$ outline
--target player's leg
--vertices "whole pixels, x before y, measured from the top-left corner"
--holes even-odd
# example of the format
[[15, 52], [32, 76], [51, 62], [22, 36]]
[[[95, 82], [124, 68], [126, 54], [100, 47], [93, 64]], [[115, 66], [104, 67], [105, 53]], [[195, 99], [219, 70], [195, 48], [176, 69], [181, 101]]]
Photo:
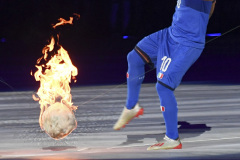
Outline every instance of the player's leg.
[[159, 95], [161, 108], [163, 112], [163, 116], [165, 121], [166, 131], [166, 136], [164, 140], [148, 148], [148, 150], [165, 149], [179, 149], [183, 147], [179, 139], [177, 124], [178, 123], [177, 116], [178, 111], [177, 104], [174, 94], [174, 90], [180, 83], [182, 78], [186, 72], [190, 67], [197, 59], [200, 55], [203, 50], [184, 46], [174, 42], [169, 38], [168, 42], [163, 49], [168, 48], [167, 50], [160, 50], [159, 53], [157, 68], [157, 78], [158, 82], [156, 87]]
[[[182, 145], [179, 139], [178, 130], [178, 116], [177, 118], [178, 111], [177, 102], [174, 93], [174, 89], [167, 84], [169, 83], [164, 83], [160, 81], [158, 81], [156, 85], [157, 92], [159, 96], [160, 102], [160, 107], [164, 118], [166, 130], [166, 134], [164, 139], [158, 143], [153, 145], [148, 148], [148, 150], [167, 149], [178, 149], [182, 148]], [[160, 72], [160, 74], [158, 74], [158, 79], [166, 78], [168, 77], [165, 72]], [[166, 65], [171, 65], [166, 62], [163, 61], [161, 65], [162, 66], [163, 66], [165, 62]], [[158, 64], [158, 68], [160, 67]]]
[[127, 83], [128, 89], [128, 93], [126, 103], [126, 108], [128, 109], [132, 109], [137, 103], [138, 102], [141, 85], [144, 79], [145, 75], [145, 64], [147, 64], [152, 68], [156, 67], [158, 50], [159, 41], [161, 41], [162, 37], [164, 37], [163, 33], [167, 32], [165, 31], [167, 30], [161, 30], [159, 31], [154, 33], [146, 37], [139, 42], [134, 49], [134, 50], [129, 53], [127, 58], [128, 62]]
[[139, 117], [138, 116], [143, 114], [143, 108], [139, 106], [138, 102], [141, 85], [143, 81], [145, 73], [145, 63], [135, 50], [133, 50], [128, 54], [127, 58], [128, 62], [127, 82], [127, 96], [126, 105], [123, 110], [120, 116], [120, 117], [116, 123], [113, 128], [116, 130], [118, 130], [124, 127], [125, 127], [125, 125], [135, 117]]
[[116, 130], [118, 130], [122, 128], [133, 119], [133, 118], [143, 114], [143, 108], [139, 106], [138, 102], [141, 85], [143, 81], [145, 74], [145, 64], [149, 64], [151, 67], [155, 67], [156, 62], [157, 58], [157, 42], [159, 33], [157, 32], [146, 37], [138, 43], [134, 50], [129, 53], [127, 57], [128, 61], [127, 84], [128, 90], [126, 105], [123, 110], [120, 116], [120, 117], [116, 123], [113, 128]]
[[158, 143], [153, 145], [148, 148], [148, 150], [167, 149], [181, 149], [182, 147], [182, 145], [179, 138], [177, 124], [178, 126], [178, 120], [177, 115], [178, 111], [176, 97], [175, 99], [174, 91], [166, 87], [159, 83], [157, 83], [156, 86], [157, 91], [159, 96], [160, 102], [161, 111], [162, 111], [165, 122], [166, 130], [166, 134], [164, 139]]
[[174, 93], [174, 91], [167, 88], [161, 84], [157, 82], [156, 86], [157, 92], [159, 96], [160, 102], [160, 107], [165, 121], [166, 129], [166, 136], [167, 136], [172, 139], [177, 139], [179, 138], [177, 126], [178, 124], [178, 120], [177, 115], [178, 111], [177, 102]]
[[128, 64], [128, 69], [126, 77], [127, 79], [127, 93], [126, 108], [128, 109], [132, 109], [137, 103], [139, 98], [140, 88], [141, 90], [141, 85], [144, 79], [145, 73], [145, 63], [135, 50], [133, 50], [128, 54], [127, 58]]

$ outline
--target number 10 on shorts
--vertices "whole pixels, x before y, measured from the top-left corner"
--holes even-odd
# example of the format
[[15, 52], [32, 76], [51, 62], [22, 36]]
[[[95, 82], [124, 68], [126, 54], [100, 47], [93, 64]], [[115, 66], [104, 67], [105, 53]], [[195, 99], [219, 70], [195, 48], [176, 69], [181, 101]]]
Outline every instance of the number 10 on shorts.
[[166, 56], [165, 56], [161, 59], [162, 61], [162, 63], [160, 68], [160, 72], [159, 72], [157, 77], [161, 79], [162, 79], [164, 74], [162, 73], [165, 72], [166, 72], [171, 62], [171, 58], [169, 58]]
[[167, 56], [164, 56], [161, 60], [163, 61], [161, 65], [160, 71], [165, 72], [166, 72], [171, 62], [171, 58], [167, 58]]

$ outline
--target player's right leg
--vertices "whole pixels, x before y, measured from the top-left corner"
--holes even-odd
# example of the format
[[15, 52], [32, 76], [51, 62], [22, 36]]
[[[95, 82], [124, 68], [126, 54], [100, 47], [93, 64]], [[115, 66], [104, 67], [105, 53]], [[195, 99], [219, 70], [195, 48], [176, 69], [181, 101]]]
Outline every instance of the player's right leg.
[[145, 63], [141, 58], [136, 52], [135, 50], [134, 50], [130, 52], [127, 57], [128, 63], [127, 81], [127, 85], [128, 89], [126, 105], [123, 110], [120, 116], [120, 117], [114, 126], [114, 130], [118, 130], [122, 128], [135, 117], [139, 117], [138, 116], [143, 114], [143, 108], [139, 106], [138, 102], [141, 85], [143, 81], [145, 73], [145, 69], [144, 67]]
[[160, 32], [156, 32], [146, 37], [140, 41], [134, 49], [134, 50], [129, 53], [127, 58], [128, 60], [127, 84], [128, 93], [127, 94], [126, 106], [124, 108], [120, 117], [116, 123], [113, 128], [116, 130], [118, 130], [122, 128], [133, 119], [133, 118], [143, 114], [143, 108], [139, 106], [138, 102], [141, 85], [143, 81], [145, 74], [145, 64], [151, 65], [149, 66], [151, 67], [155, 67], [157, 58], [157, 52], [159, 36], [161, 34], [161, 30]]

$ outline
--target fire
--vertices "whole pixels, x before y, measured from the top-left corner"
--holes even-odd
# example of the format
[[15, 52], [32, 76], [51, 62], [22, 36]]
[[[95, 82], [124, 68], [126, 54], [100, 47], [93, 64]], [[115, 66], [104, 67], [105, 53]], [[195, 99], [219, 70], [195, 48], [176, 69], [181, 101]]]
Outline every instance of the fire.
[[62, 18], [59, 18], [59, 20], [60, 22], [54, 25], [53, 28], [57, 28], [55, 27], [65, 24], [69, 23], [67, 24], [72, 24], [73, 20], [73, 17], [70, 17], [70, 20], [68, 21]]
[[[53, 26], [54, 29], [58, 26], [66, 24], [73, 24], [73, 19], [75, 18], [71, 17], [70, 18], [68, 21], [62, 18], [57, 19], [61, 22], [59, 22], [54, 25]], [[73, 14], [77, 20], [78, 19], [80, 18], [80, 15], [75, 13]]]
[[[59, 35], [51, 38], [51, 42], [42, 49], [43, 56], [37, 60], [36, 66], [37, 70], [34, 74], [35, 80], [40, 82], [40, 86], [37, 92], [37, 97], [33, 94], [33, 98], [35, 101], [39, 101], [41, 112], [40, 110], [39, 123], [42, 130], [43, 130], [53, 138], [58, 139], [62, 138], [69, 134], [76, 128], [77, 122], [74, 115], [73, 111], [76, 111], [77, 107], [73, 105], [70, 85], [72, 78], [76, 82], [75, 76], [76, 77], [78, 73], [77, 68], [73, 65], [68, 53], [62, 46], [58, 44], [59, 39]], [[58, 128], [57, 131], [48, 131], [45, 129], [52, 127], [54, 122], [49, 122], [52, 117], [55, 111], [55, 113], [59, 112], [59, 115], [54, 115], [56, 119], [61, 119], [61, 123], [65, 123], [63, 118], [72, 119], [73, 122], [68, 123], [74, 126], [70, 127], [68, 126], [67, 132], [55, 134], [60, 130], [64, 130]], [[63, 20], [65, 19], [59, 18], [60, 22], [53, 26], [55, 28], [60, 25], [66, 24], [67, 23], [72, 24], [73, 19], [71, 16], [69, 21]], [[66, 130], [66, 124], [60, 124], [65, 127]], [[60, 125], [59, 122], [56, 122], [57, 125]], [[64, 110], [64, 112], [58, 111], [60, 110]]]

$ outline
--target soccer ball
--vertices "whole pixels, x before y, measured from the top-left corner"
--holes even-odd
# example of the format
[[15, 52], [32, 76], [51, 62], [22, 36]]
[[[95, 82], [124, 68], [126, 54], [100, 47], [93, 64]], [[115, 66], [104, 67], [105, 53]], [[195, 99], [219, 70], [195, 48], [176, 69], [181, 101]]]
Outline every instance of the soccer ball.
[[54, 139], [59, 140], [57, 139], [62, 139], [71, 133], [77, 126], [77, 122], [74, 114], [70, 108], [65, 105], [61, 103], [58, 102], [50, 106], [43, 112], [42, 119], [42, 125], [43, 129], [48, 135]]

